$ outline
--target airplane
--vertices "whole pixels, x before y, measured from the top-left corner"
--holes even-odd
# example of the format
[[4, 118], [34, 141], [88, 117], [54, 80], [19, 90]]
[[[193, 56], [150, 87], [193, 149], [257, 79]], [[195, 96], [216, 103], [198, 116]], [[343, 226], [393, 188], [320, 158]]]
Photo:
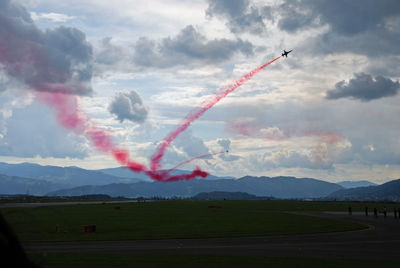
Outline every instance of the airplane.
[[291, 50], [287, 52], [285, 49], [283, 53], [282, 52], [282, 57], [284, 57], [284, 55], [287, 59], [287, 55], [291, 52], [294, 50]]

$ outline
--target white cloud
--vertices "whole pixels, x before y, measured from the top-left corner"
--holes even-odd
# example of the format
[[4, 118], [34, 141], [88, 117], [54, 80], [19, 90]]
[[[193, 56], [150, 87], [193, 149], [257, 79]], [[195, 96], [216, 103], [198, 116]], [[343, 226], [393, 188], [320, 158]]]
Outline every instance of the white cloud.
[[70, 16], [65, 14], [57, 13], [49, 12], [51, 13], [42, 13], [30, 12], [32, 19], [36, 21], [37, 20], [45, 19], [48, 20], [55, 22], [66, 22], [72, 20], [76, 18], [75, 16]]

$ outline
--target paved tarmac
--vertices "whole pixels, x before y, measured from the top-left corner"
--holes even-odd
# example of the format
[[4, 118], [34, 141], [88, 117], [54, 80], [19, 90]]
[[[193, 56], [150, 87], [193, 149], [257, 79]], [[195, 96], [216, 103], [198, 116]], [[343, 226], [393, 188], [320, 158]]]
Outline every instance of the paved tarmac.
[[368, 229], [357, 231], [316, 234], [255, 237], [225, 238], [193, 239], [151, 240], [119, 241], [104, 241], [29, 243], [24, 245], [26, 250], [32, 252], [46, 252], [109, 253], [156, 254], [205, 254], [259, 256], [282, 257], [315, 257], [338, 258], [371, 259], [400, 260], [400, 219], [395, 219], [392, 214], [385, 219], [381, 214], [378, 218], [356, 214], [350, 216], [345, 213], [323, 213], [312, 212], [303, 214], [352, 221], [367, 225]]

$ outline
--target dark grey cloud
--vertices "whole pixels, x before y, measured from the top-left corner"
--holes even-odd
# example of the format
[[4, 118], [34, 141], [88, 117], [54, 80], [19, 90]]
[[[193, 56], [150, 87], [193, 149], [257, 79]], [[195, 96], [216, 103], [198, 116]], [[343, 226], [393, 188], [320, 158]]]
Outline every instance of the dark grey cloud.
[[206, 9], [206, 14], [211, 15], [211, 16], [215, 14], [222, 14], [231, 17], [238, 17], [243, 15], [247, 10], [249, 6], [249, 0], [209, 0], [209, 5], [207, 11]]
[[328, 0], [314, 1], [298, 0], [296, 1], [288, 0], [280, 6], [276, 8], [281, 15], [278, 25], [280, 29], [289, 32], [295, 32], [299, 30], [320, 26], [329, 25], [329, 31], [308, 41], [305, 47], [310, 47], [310, 53], [317, 53], [351, 52], [371, 56], [378, 56], [394, 54], [396, 55], [400, 54], [397, 44], [400, 42], [400, 32], [391, 24], [398, 25], [398, 20], [396, 21], [400, 14], [400, 2], [395, 0], [384, 0], [380, 1], [370, 0], [344, 0], [332, 1]]
[[127, 56], [124, 50], [124, 48], [120, 47], [117, 46], [112, 43], [112, 38], [110, 37], [106, 37], [101, 40], [98, 50], [95, 55], [95, 62], [98, 64], [110, 65], [114, 65], [119, 62], [123, 61], [126, 56]]
[[95, 68], [96, 74], [101, 74], [109, 70], [112, 65], [112, 70], [129, 71], [136, 70], [139, 68], [168, 68], [181, 65], [192, 66], [208, 64], [210, 65], [223, 63], [232, 58], [235, 54], [252, 55], [255, 49], [251, 43], [238, 38], [234, 40], [224, 39], [226, 38], [208, 40], [205, 36], [196, 30], [193, 26], [189, 25], [182, 29], [176, 36], [155, 40], [144, 37], [139, 38], [133, 45], [128, 48], [117, 45], [113, 43], [110, 37], [104, 38], [96, 48], [95, 53]]
[[198, 32], [193, 26], [189, 25], [180, 31], [177, 36], [165, 38], [159, 42], [143, 37], [138, 40], [134, 46], [133, 62], [137, 65], [143, 67], [148, 67], [165, 68], [179, 65], [210, 64], [218, 64], [228, 60], [236, 53], [240, 53], [246, 55], [251, 55], [253, 52], [253, 45], [249, 42], [241, 39], [229, 40], [224, 38], [220, 39], [207, 40], [205, 36]]
[[0, 64], [0, 92], [4, 91], [6, 90], [9, 83], [9, 78], [6, 72], [1, 66]]
[[314, 24], [317, 14], [314, 10], [308, 7], [309, 2], [303, 3], [299, 1], [286, 1], [278, 7], [274, 8], [280, 13], [281, 17], [278, 22], [278, 26], [279, 28], [288, 32], [294, 32], [298, 30], [303, 28], [308, 27]]
[[136, 91], [132, 90], [132, 91], [124, 93], [118, 93], [109, 106], [109, 110], [111, 114], [114, 114], [121, 123], [125, 120], [128, 120], [135, 123], [142, 123], [146, 120], [148, 113], [147, 109], [143, 104], [142, 99]]
[[347, 82], [345, 81], [341, 81], [336, 84], [334, 89], [327, 91], [326, 98], [329, 99], [350, 98], [357, 99], [364, 101], [370, 101], [372, 100], [396, 95], [400, 89], [400, 85], [398, 81], [395, 82], [390, 79], [386, 78], [382, 76], [376, 76], [374, 79], [370, 74], [360, 73], [355, 75], [355, 77], [351, 79]]
[[90, 81], [92, 76], [92, 46], [86, 41], [85, 36], [82, 32], [74, 28], [64, 27], [59, 27], [54, 29], [43, 31], [37, 28], [27, 11], [15, 1], [4, 0], [0, 2], [0, 63], [10, 76], [23, 82], [32, 89], [40, 91], [55, 92], [63, 92], [82, 95], [87, 95], [91, 93]]
[[286, 0], [279, 4], [264, 5], [260, 2], [256, 4], [248, 0], [228, 1], [208, 0], [209, 4], [206, 15], [222, 17], [228, 20], [227, 25], [232, 32], [246, 32], [260, 34], [265, 28], [265, 21], [277, 22], [278, 27], [282, 30], [293, 34], [299, 31], [322, 26], [329, 26], [328, 31], [313, 38], [308, 39], [302, 48], [305, 52], [316, 54], [324, 53], [349, 52], [370, 56], [399, 55], [400, 32], [398, 28], [400, 11], [400, 1], [394, 0], [339, 0], [335, 1], [327, 0], [312, 1], [306, 0]]
[[265, 18], [272, 19], [271, 7], [265, 7], [259, 8], [250, 6], [250, 0], [236, 0], [232, 1], [226, 0], [209, 0], [209, 5], [206, 11], [206, 14], [211, 17], [215, 16], [220, 17], [226, 18], [228, 20], [227, 25], [230, 30], [234, 33], [239, 33], [247, 31], [256, 34], [260, 34], [266, 31], [266, 27], [263, 20]]
[[124, 72], [131, 72], [137, 70], [134, 65], [132, 58], [134, 51], [131, 46], [124, 46], [117, 44], [113, 41], [112, 37], [105, 37], [98, 43], [94, 47], [94, 57], [93, 72], [95, 76], [107, 75], [107, 73]]
[[335, 1], [325, 0], [316, 1], [298, 0], [286, 0], [279, 8], [282, 17], [279, 22], [280, 28], [290, 32], [304, 28], [316, 23], [320, 25], [328, 24], [332, 31], [345, 35], [352, 35], [373, 29], [383, 28], [385, 19], [396, 16], [400, 13], [400, 3], [396, 0], [384, 0], [380, 1], [370, 0], [339, 0]]

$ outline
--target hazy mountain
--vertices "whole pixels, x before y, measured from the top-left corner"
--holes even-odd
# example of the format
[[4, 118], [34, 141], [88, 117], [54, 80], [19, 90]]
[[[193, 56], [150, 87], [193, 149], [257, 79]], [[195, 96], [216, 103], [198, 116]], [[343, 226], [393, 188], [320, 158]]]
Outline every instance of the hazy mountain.
[[372, 186], [376, 186], [377, 184], [364, 180], [360, 180], [362, 181], [343, 181], [336, 183], [339, 185], [347, 189], [351, 188], [362, 187]]
[[67, 186], [63, 184], [59, 184], [41, 180], [37, 180], [33, 179], [10, 176], [0, 174], [0, 194], [21, 194], [40, 195], [44, 195], [50, 191], [55, 191], [67, 187]]
[[41, 166], [41, 165], [28, 163], [14, 164], [0, 163], [0, 174], [28, 178], [45, 181], [72, 186], [93, 185], [101, 185], [113, 183], [130, 183], [140, 181], [139, 179], [131, 178], [123, 178], [114, 176], [95, 170], [88, 170], [76, 167]]
[[99, 169], [98, 171], [109, 175], [121, 178], [130, 178], [128, 179], [134, 178], [142, 181], [146, 181], [150, 180], [147, 175], [146, 175], [142, 173], [135, 173], [130, 170], [130, 169], [122, 167], [119, 167], [115, 168]]
[[[88, 170], [72, 166], [68, 167], [50, 166], [44, 166], [30, 163], [12, 164], [4, 163], [0, 162], [0, 174], [4, 174], [10, 176], [14, 176], [42, 180], [74, 186], [93, 185], [102, 185], [114, 183], [133, 183], [143, 181], [152, 181], [149, 177], [142, 173], [135, 173], [128, 169], [123, 167], [95, 170]], [[207, 178], [208, 180], [225, 179], [232, 179], [232, 177], [218, 177], [210, 174]], [[188, 173], [188, 171], [182, 170], [174, 170], [171, 174], [176, 175]]]
[[344, 200], [367, 201], [376, 201], [381, 200], [396, 201], [396, 202], [400, 201], [400, 179], [394, 180], [381, 185], [374, 186], [362, 187], [348, 189], [344, 189], [337, 191], [333, 193], [328, 196], [329, 199]]
[[263, 200], [267, 199], [271, 199], [272, 198], [264, 197], [257, 197], [257, 196], [242, 192], [227, 192], [215, 191], [213, 192], [203, 192], [198, 194], [193, 197], [193, 199], [198, 200], [258, 200], [263, 199]]
[[[33, 195], [45, 194], [52, 191], [86, 185], [94, 185], [96, 186], [109, 184], [128, 183], [132, 183], [151, 180], [146, 175], [135, 173], [125, 168], [119, 168], [99, 170], [88, 170], [76, 167], [44, 166], [30, 163], [10, 164], [0, 162], [0, 174], [10, 177], [19, 177], [19, 180], [14, 182], [11, 179], [3, 180], [1, 185], [0, 194], [26, 194], [28, 190]], [[187, 173], [187, 171], [177, 170], [172, 173], [177, 174]], [[213, 180], [218, 179], [218, 177], [210, 175], [209, 177]], [[49, 182], [49, 184], [44, 183]]]
[[115, 184], [99, 186], [86, 186], [56, 191], [48, 194], [50, 195], [73, 196], [87, 194], [107, 194], [111, 196], [115, 196], [136, 197], [140, 196], [145, 197], [152, 197], [156, 196], [163, 197], [171, 197], [175, 196], [186, 197], [191, 197], [202, 192], [224, 191], [225, 192], [245, 192], [252, 195], [261, 196], [270, 196], [278, 198], [315, 198], [324, 197], [334, 192], [344, 188], [336, 184], [308, 178], [280, 177], [271, 178], [267, 177], [253, 177], [247, 176], [240, 179], [207, 180], [201, 179], [164, 183], [166, 182], [143, 182], [127, 184]]

